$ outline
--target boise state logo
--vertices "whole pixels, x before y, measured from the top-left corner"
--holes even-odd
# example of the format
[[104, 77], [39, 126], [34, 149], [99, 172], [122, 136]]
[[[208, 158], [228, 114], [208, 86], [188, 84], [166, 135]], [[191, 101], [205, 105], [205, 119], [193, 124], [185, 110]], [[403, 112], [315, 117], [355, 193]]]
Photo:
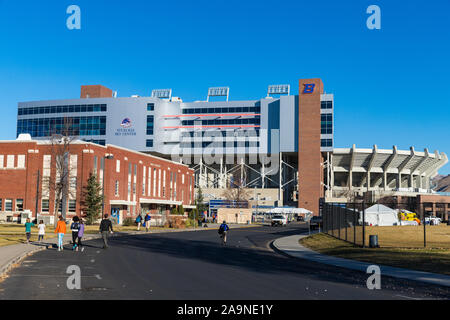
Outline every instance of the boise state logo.
[[132, 124], [130, 119], [129, 118], [125, 118], [121, 123], [121, 125], [123, 128], [127, 128], [131, 127]]

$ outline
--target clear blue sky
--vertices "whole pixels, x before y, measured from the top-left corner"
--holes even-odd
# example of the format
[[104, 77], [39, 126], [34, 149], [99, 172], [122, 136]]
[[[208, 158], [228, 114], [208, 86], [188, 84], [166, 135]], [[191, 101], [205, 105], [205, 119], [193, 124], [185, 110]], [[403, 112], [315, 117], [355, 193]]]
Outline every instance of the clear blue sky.
[[[230, 99], [256, 99], [265, 96], [267, 85], [290, 83], [294, 93], [298, 94], [298, 78], [321, 77], [327, 91], [335, 94], [335, 147], [368, 147], [391, 148], [394, 144], [403, 150], [413, 146], [420, 152], [425, 148], [442, 151], [450, 156], [449, 116], [450, 112], [450, 26], [450, 4], [449, 0], [407, 1], [394, 0], [384, 1], [377, 0], [265, 1], [228, 0], [224, 1], [152, 1], [136, 0], [118, 1], [74, 0], [36, 1], [0, 0], [0, 107], [3, 123], [0, 129], [0, 139], [15, 139], [17, 103], [23, 101], [78, 98], [81, 84], [102, 84], [118, 92], [119, 96], [148, 95], [153, 88], [173, 88], [174, 94], [186, 101], [204, 99], [209, 86], [230, 86]], [[66, 9], [71, 3], [81, 7], [82, 29], [70, 31], [66, 27]], [[381, 30], [368, 30], [366, 26], [366, 8], [372, 4], [380, 5], [382, 17]], [[439, 173], [450, 174], [450, 164]]]

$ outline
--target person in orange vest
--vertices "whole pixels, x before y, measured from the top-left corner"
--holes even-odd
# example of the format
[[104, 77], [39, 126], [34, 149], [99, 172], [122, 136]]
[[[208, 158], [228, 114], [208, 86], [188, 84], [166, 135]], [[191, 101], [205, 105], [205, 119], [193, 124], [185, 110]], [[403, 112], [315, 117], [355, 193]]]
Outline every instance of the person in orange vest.
[[59, 220], [57, 223], [57, 224], [56, 228], [54, 232], [57, 234], [58, 238], [58, 251], [64, 250], [63, 249], [63, 239], [64, 235], [66, 232], [66, 223], [64, 219], [61, 214], [61, 216], [59, 216]]

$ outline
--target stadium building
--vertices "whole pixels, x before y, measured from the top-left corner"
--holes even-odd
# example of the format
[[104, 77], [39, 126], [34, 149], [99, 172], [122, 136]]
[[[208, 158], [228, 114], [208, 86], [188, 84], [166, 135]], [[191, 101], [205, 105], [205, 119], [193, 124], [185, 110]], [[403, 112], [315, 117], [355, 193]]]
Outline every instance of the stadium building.
[[115, 145], [186, 164], [195, 171], [195, 188], [201, 187], [207, 200], [221, 198], [225, 189], [236, 187], [246, 188], [249, 192], [252, 205], [260, 208], [287, 205], [305, 208], [318, 215], [320, 201], [348, 200], [348, 193], [360, 193], [364, 191], [382, 192], [388, 189], [405, 189], [427, 193], [431, 192], [428, 182], [447, 161], [446, 155], [412, 152], [407, 154], [395, 149], [389, 153], [383, 150], [333, 149], [334, 121], [334, 95], [326, 92], [321, 79], [299, 79], [298, 94], [291, 94], [289, 85], [273, 85], [268, 87], [267, 96], [259, 99], [240, 101], [229, 101], [230, 89], [226, 87], [209, 88], [205, 101], [184, 102], [178, 97], [172, 96], [172, 89], [153, 90], [150, 97], [117, 97], [117, 93], [100, 85], [82, 86], [80, 99], [21, 102], [18, 106], [17, 135], [28, 132], [34, 140], [47, 139], [54, 133], [67, 133], [85, 141], [103, 145]]

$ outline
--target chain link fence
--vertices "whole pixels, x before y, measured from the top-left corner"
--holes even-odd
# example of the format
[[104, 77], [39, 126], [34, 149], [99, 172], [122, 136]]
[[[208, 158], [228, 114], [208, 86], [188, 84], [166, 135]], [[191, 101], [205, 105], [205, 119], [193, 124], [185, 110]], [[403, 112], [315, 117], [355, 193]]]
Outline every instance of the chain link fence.
[[425, 205], [417, 205], [409, 203], [381, 204], [359, 202], [357, 203], [325, 203], [322, 208], [323, 226], [323, 232], [338, 239], [354, 244], [355, 246], [368, 247], [370, 242], [370, 236], [377, 236], [379, 247], [393, 247], [416, 248], [426, 247], [435, 248], [450, 248], [450, 224], [433, 215], [433, 213], [428, 211]]

